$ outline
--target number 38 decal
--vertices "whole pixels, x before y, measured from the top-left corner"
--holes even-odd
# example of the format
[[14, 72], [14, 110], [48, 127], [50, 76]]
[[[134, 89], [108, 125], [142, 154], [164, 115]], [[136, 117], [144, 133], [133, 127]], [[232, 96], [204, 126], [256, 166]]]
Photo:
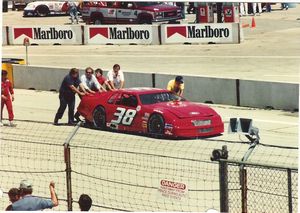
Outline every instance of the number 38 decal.
[[120, 123], [124, 125], [131, 125], [134, 118], [136, 114], [136, 110], [129, 109], [127, 110], [124, 108], [118, 107], [116, 113], [115, 111], [114, 116], [116, 116], [116, 118], [115, 120], [111, 120], [111, 123], [120, 124]]

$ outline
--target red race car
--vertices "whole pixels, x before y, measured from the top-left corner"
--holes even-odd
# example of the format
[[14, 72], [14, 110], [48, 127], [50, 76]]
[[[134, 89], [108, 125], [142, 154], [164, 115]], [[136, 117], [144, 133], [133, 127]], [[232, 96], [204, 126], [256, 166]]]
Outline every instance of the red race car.
[[165, 136], [179, 138], [187, 138], [204, 137], [220, 135], [224, 130], [224, 125], [220, 116], [211, 108], [205, 105], [190, 102], [179, 96], [165, 89], [147, 88], [132, 88], [128, 89], [123, 89], [110, 92], [98, 93], [94, 95], [83, 97], [77, 111], [85, 118], [87, 123], [92, 123], [97, 129], [105, 129], [107, 128], [122, 131], [126, 131], [140, 133], [146, 133], [155, 136]]

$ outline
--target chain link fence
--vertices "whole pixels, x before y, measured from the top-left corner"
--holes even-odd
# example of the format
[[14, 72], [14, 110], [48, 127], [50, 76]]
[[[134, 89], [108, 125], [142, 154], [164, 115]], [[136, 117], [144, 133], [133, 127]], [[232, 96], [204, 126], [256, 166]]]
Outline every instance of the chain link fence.
[[280, 166], [257, 164], [238, 161], [231, 161], [221, 157], [220, 159], [214, 159], [219, 161], [220, 193], [220, 201], [221, 211], [228, 212], [246, 213], [249, 212], [271, 212], [277, 213], [290, 212], [288, 213], [297, 212], [298, 208], [298, 168], [291, 168]]
[[[6, 193], [0, 200], [0, 209], [4, 209], [9, 203], [7, 193], [10, 188], [17, 187], [22, 179], [28, 179], [33, 183], [33, 195], [49, 198], [49, 183], [52, 179], [56, 184], [56, 191], [61, 204], [53, 210], [79, 210], [78, 203], [79, 196], [83, 193], [88, 194], [92, 197], [93, 201], [92, 211], [186, 211], [203, 212], [209, 209], [221, 210], [224, 206], [228, 208], [230, 212], [240, 212], [244, 209], [248, 212], [292, 212], [296, 212], [298, 203], [297, 189], [298, 170], [294, 168], [257, 165], [253, 162], [248, 164], [233, 161], [219, 167], [221, 162], [211, 161], [211, 150], [224, 145], [228, 146], [231, 159], [241, 159], [248, 148], [249, 144], [236, 141], [227, 141], [219, 139], [183, 140], [163, 140], [126, 134], [94, 130], [80, 127], [62, 126], [54, 126], [50, 123], [21, 121], [17, 121], [17, 128], [1, 127], [0, 160], [0, 188]], [[269, 147], [261, 146], [256, 149], [261, 154], [270, 152], [288, 159], [287, 164], [298, 157], [298, 149], [289, 150], [278, 147]], [[241, 185], [241, 165], [245, 174], [246, 185]], [[227, 168], [227, 175], [225, 179], [223, 173], [221, 168]], [[228, 180], [225, 186], [223, 180]], [[223, 203], [227, 196], [227, 203]], [[227, 193], [222, 192], [227, 188]]]

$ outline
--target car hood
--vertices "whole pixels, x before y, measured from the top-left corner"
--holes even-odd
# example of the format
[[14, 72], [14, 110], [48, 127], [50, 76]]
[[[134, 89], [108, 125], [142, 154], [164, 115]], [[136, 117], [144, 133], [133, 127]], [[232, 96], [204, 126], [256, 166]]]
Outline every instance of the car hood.
[[163, 112], [169, 112], [181, 119], [187, 118], [200, 117], [209, 117], [215, 115], [216, 113], [213, 109], [207, 106], [202, 104], [198, 104], [186, 101], [173, 101], [175, 102], [170, 102], [160, 103], [156, 104], [155, 108]]

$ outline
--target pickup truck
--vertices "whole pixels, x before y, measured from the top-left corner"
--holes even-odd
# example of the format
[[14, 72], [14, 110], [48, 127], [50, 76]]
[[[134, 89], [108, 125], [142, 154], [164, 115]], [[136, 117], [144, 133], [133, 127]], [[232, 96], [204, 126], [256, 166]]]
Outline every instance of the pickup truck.
[[101, 2], [83, 2], [81, 9], [82, 18], [86, 24], [97, 24], [95, 25], [104, 24], [152, 24], [152, 22], [174, 22], [177, 20], [182, 19], [181, 9], [179, 7], [170, 5], [164, 3], [152, 2]]

